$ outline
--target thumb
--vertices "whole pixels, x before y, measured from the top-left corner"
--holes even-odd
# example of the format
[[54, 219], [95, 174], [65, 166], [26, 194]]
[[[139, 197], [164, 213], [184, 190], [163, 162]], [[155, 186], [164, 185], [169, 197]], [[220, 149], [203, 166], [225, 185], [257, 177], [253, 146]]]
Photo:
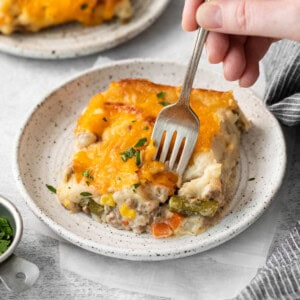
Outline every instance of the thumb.
[[276, 38], [283, 38], [292, 39], [300, 41], [300, 24], [299, 19], [300, 5], [300, 1], [288, 0], [213, 0], [202, 4], [199, 8], [198, 7], [196, 18], [199, 25], [211, 31], [226, 33], [230, 34], [247, 35], [260, 36]]

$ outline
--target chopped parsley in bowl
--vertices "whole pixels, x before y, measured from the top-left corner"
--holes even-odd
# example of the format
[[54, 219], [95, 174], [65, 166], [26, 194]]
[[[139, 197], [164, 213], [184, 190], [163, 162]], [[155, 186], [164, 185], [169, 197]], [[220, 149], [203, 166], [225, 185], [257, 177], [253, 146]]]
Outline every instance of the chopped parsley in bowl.
[[13, 253], [19, 242], [22, 236], [23, 229], [23, 225], [22, 218], [19, 212], [14, 204], [0, 195], [0, 264], [10, 257]]
[[0, 255], [1, 255], [8, 249], [12, 242], [13, 238], [14, 235], [13, 230], [9, 222], [6, 218], [0, 216]]

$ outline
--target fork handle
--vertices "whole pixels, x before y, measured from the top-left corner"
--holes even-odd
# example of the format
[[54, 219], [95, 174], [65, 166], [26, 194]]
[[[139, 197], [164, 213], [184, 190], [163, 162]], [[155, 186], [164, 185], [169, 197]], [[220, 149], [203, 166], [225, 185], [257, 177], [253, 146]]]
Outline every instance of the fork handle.
[[198, 31], [192, 55], [189, 62], [184, 80], [182, 88], [180, 98], [179, 96], [178, 104], [182, 104], [188, 106], [189, 106], [190, 94], [192, 87], [194, 79], [198, 66], [198, 65], [202, 52], [208, 32], [208, 31], [202, 28], [199, 28]]

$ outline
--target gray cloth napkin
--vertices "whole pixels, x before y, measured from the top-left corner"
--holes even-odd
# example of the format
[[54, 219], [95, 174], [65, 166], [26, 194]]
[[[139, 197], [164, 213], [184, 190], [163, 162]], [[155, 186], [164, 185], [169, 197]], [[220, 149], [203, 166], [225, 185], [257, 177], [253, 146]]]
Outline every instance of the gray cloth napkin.
[[284, 124], [290, 126], [300, 124], [300, 43], [284, 40], [282, 40], [272, 45], [269, 50], [268, 53], [263, 61], [266, 75], [266, 87], [265, 102], [270, 111]]
[[[285, 40], [273, 44], [263, 62], [266, 74], [266, 87], [265, 102], [269, 110], [278, 118], [280, 122], [286, 125], [291, 126], [300, 124], [300, 43]], [[265, 266], [259, 270], [257, 274], [247, 287], [244, 288], [235, 299], [238, 300], [244, 300], [285, 299], [300, 299], [300, 221], [296, 225], [290, 232], [288, 236], [270, 255]]]
[[279, 299], [300, 299], [300, 223], [298, 222], [296, 226], [290, 231], [289, 235], [279, 247], [275, 249], [267, 261], [265, 267], [261, 268], [255, 277], [247, 287], [241, 291], [241, 293], [234, 299], [239, 300], [246, 300]]

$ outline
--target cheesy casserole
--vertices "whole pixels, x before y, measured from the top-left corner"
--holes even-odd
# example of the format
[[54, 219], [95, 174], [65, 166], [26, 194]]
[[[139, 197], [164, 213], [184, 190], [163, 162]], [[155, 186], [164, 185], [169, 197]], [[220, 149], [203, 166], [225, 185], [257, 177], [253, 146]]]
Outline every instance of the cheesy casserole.
[[160, 238], [185, 234], [197, 234], [216, 222], [223, 208], [230, 200], [234, 186], [236, 165], [239, 159], [240, 134], [250, 126], [234, 99], [232, 92], [221, 92], [209, 90], [193, 89], [191, 93], [191, 106], [199, 117], [201, 124], [198, 140], [192, 157], [182, 178], [167, 169], [167, 164], [153, 160], [156, 149], [150, 136], [159, 111], [165, 106], [176, 101], [182, 88], [157, 84], [142, 79], [126, 79], [118, 82], [112, 82], [107, 90], [94, 96], [77, 121], [75, 132], [76, 143], [74, 153], [57, 190], [57, 194], [63, 206], [73, 212], [84, 211], [100, 222], [107, 223], [119, 229], [132, 230], [137, 233], [149, 232], [155, 237]]
[[27, 31], [36, 32], [44, 28], [71, 22], [76, 21], [89, 26], [101, 24], [102, 22], [110, 20], [115, 17], [119, 18], [123, 22], [128, 21], [132, 15], [132, 8], [130, 0], [0, 0], [0, 31], [4, 34], [10, 34], [15, 31]]

